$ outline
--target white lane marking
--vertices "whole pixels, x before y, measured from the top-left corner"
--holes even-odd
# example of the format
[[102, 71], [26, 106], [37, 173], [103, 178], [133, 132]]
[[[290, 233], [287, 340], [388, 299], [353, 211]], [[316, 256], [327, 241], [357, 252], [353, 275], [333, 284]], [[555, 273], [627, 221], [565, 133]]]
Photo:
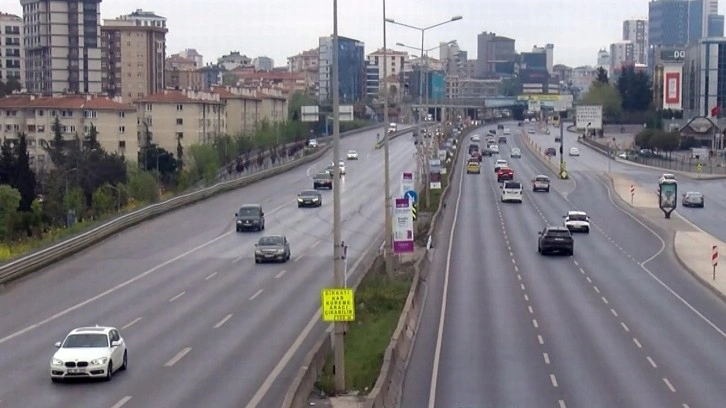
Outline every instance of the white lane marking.
[[519, 272], [519, 270], [518, 266], [515, 265], [514, 268], [515, 272]]
[[216, 324], [215, 323], [214, 328], [218, 328], [224, 325], [233, 315], [234, 314], [229, 314], [226, 316]]
[[629, 332], [630, 330], [627, 325], [623, 322], [620, 323], [623, 328], [626, 332]]
[[303, 254], [299, 256], [294, 259], [294, 262], [297, 262], [301, 260], [304, 256], [304, 254]]
[[240, 256], [236, 258], [232, 261], [232, 263], [236, 263], [243, 259], [244, 257], [245, 256]]
[[132, 397], [130, 396], [124, 396], [124, 397], [120, 399], [117, 403], [116, 403], [110, 408], [120, 408], [128, 402]]
[[676, 391], [676, 390], [669, 380], [667, 380], [669, 379], [664, 377], [663, 380], [663, 381], [669, 389], [671, 392], [675, 393]]
[[605, 304], [609, 304], [608, 299], [607, 301], [606, 297], [602, 296], [601, 298], [602, 300]]
[[645, 266], [647, 264], [653, 260], [666, 250], [666, 244], [664, 239], [651, 228], [632, 214], [625, 210], [615, 203], [612, 197], [610, 188], [607, 183], [601, 182], [605, 186], [608, 192], [608, 196], [611, 203], [620, 211], [638, 223], [654, 235], [661, 243], [661, 248], [653, 255], [649, 258], [638, 264], [647, 274], [696, 315], [705, 322], [724, 338], [726, 338], [726, 333], [714, 323], [699, 311], [664, 282]]
[[588, 283], [592, 284], [592, 281], [590, 277], [588, 277], [590, 276], [586, 277], [586, 279], [588, 282]]
[[596, 292], [599, 294], [600, 292], [599, 288], [597, 286], [593, 286], [593, 288], [595, 291]]
[[536, 319], [533, 319], [532, 322], [534, 327], [536, 328], [540, 327], [538, 325], [538, 323]]
[[550, 363], [550, 361], [548, 353], [544, 352], [543, 355], [543, 359], [544, 357], [545, 364], [549, 365]]
[[515, 259], [510, 260], [512, 261], [512, 263], [516, 265], [516, 263]]
[[169, 299], [169, 302], [172, 302], [183, 296], [186, 292], [184, 291], [180, 293]]
[[558, 385], [556, 377], [554, 374], [550, 374], [550, 379], [553, 387], [558, 387]]
[[579, 268], [579, 271], [582, 273], [580, 274], [585, 274], [585, 272], [583, 268]]
[[315, 241], [310, 247], [310, 249], [312, 249], [316, 247], [320, 244], [321, 241]]
[[537, 335], [538, 341], [540, 345], [544, 345], [544, 341], [542, 336], [541, 335]]
[[512, 252], [508, 253], [510, 254], [510, 257], [514, 257], [514, 253]]
[[579, 264], [577, 260], [573, 260], [573, 263], [576, 265], [574, 266], [579, 266]]
[[251, 301], [258, 297], [263, 291], [263, 289], [258, 290], [254, 295], [253, 295], [248, 299]]
[[684, 403], [682, 406], [684, 408], [690, 408], [689, 405]]
[[565, 404], [564, 400], [559, 400], [559, 408], [566, 408], [566, 404]]
[[121, 327], [121, 330], [123, 330], [127, 329], [132, 326], [136, 323], [143, 319], [141, 318], [143, 317], [139, 317], [131, 321], [125, 325]]
[[191, 347], [186, 347], [179, 352], [167, 362], [163, 365], [166, 367], [171, 367], [181, 360], [181, 359], [191, 351]]
[[528, 306], [528, 310], [530, 314], [533, 314], [534, 312], [532, 306]]
[[521, 274], [519, 274], [518, 273], [517, 278], [520, 282], [522, 279], [522, 278]]
[[205, 276], [205, 280], [208, 280], [212, 278], [218, 274], [218, 272], [216, 271], [214, 272], [213, 272], [206, 277]]
[[[319, 323], [322, 310], [319, 308], [311, 317], [307, 324], [303, 329], [290, 347], [257, 390], [245, 408], [256, 408], [268, 392], [283, 370], [289, 365], [290, 361], [300, 348], [303, 343], [307, 338], [315, 325]], [[354, 264], [351, 269], [350, 276], [357, 269], [360, 264], [366, 257], [369, 252], [368, 248]], [[331, 332], [333, 325], [329, 324], [326, 331]]]
[[522, 284], [524, 283], [520, 284], [521, 290], [524, 290], [522, 291], [526, 290], [526, 288], [524, 284]]
[[649, 356], [646, 357], [646, 358], [653, 368], [657, 368], [657, 366], [653, 359]]
[[286, 270], [282, 270], [275, 275], [275, 279], [278, 279], [282, 277], [287, 271]]
[[635, 343], [637, 347], [642, 349], [642, 345], [637, 338], [633, 337], [633, 342]]
[[428, 403], [428, 408], [436, 408], [436, 398], [438, 374], [441, 355], [442, 342], [443, 338], [448, 294], [448, 288], [450, 275], [453, 244], [454, 237], [457, 225], [458, 216], [463, 189], [463, 181], [464, 177], [460, 173], [459, 178], [459, 189], [456, 201], [452, 226], [449, 239], [449, 245], [447, 253], [443, 292], [440, 313], [440, 317], [434, 356], [432, 374], [429, 389], [430, 389]]
[[618, 313], [612, 308], [610, 310], [612, 314], [616, 317], [618, 317]]
[[[49, 317], [38, 322], [25, 327], [0, 339], [0, 345], [14, 338], [36, 329], [70, 313], [122, 289], [159, 270], [204, 248], [228, 236], [236, 233], [236, 231], [230, 231], [206, 242], [157, 265], [152, 268], [109, 289], [63, 310]], [[272, 214], [295, 202], [291, 201], [271, 210], [266, 214]]]
[[529, 298], [527, 294], [524, 294], [524, 297], [525, 301], [529, 302]]

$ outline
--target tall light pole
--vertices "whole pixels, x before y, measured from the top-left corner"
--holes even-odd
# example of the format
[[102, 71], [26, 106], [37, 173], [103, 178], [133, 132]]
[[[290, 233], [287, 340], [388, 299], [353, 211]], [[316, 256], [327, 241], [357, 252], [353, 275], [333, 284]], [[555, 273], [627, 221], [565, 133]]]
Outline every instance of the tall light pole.
[[[388, 129], [385, 129], [383, 144], [384, 150], [384, 210], [385, 230], [384, 234], [385, 240], [385, 264], [387, 276], [393, 276], [393, 258], [392, 235], [392, 213], [390, 185], [389, 150], [389, 134]], [[389, 122], [388, 101], [388, 86], [387, 82], [388, 76], [388, 57], [387, 46], [386, 23], [386, 0], [382, 0], [383, 30], [383, 91], [382, 96], [384, 100], [383, 104], [384, 116], [384, 123], [387, 127]]]
[[[425, 32], [433, 28], [452, 22], [460, 20], [464, 17], [461, 16], [454, 16], [449, 19], [426, 27], [420, 27], [398, 22], [392, 19], [386, 18], [385, 21], [394, 24], [421, 31], [420, 61], [423, 65], [424, 51]], [[422, 138], [421, 142], [425, 142], [424, 153], [425, 179], [425, 200], [427, 208], [430, 204], [430, 176], [429, 161], [430, 151], [429, 153], [431, 139], [427, 138]], [[419, 74], [419, 111], [423, 103], [423, 98], [424, 72], [422, 67]], [[419, 135], [421, 135], [421, 116], [419, 113], [417, 126]], [[428, 107], [426, 107], [425, 118], [428, 118]]]
[[[333, 198], [333, 246], [334, 268], [334, 284], [336, 288], [342, 288], [344, 284], [344, 274], [342, 254], [341, 219], [341, 176], [339, 163], [340, 153], [339, 83], [339, 62], [338, 13], [337, 0], [333, 0], [333, 28], [331, 69], [333, 113], [333, 159], [334, 163]], [[334, 356], [335, 374], [334, 378], [335, 390], [340, 393], [345, 392], [344, 327], [343, 322], [334, 322]]]

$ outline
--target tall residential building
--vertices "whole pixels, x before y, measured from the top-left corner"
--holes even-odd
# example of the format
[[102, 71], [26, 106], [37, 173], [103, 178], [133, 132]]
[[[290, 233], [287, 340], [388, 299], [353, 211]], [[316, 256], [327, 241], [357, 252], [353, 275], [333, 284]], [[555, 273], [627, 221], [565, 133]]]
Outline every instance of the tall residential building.
[[[364, 42], [345, 37], [338, 37], [338, 59], [339, 95], [341, 103], [349, 103], [359, 101], [366, 95], [366, 67], [364, 47]], [[319, 38], [318, 89], [318, 97], [321, 102], [332, 102], [332, 89], [331, 85], [332, 75], [332, 36]]]
[[545, 47], [539, 47], [535, 45], [532, 51], [534, 53], [541, 53], [545, 54], [546, 66], [547, 71], [551, 76], [553, 73], [554, 60], [553, 58], [554, 44], [546, 44]]
[[652, 47], [663, 46], [667, 47], [684, 46], [690, 43], [696, 42], [700, 39], [718, 35], [723, 32], [723, 16], [718, 15], [718, 0], [656, 0], [649, 2], [648, 29], [648, 42]]
[[621, 69], [623, 65], [634, 64], [634, 44], [629, 41], [624, 41], [620, 42], [614, 43], [610, 45], [610, 74]]
[[623, 32], [622, 41], [629, 41], [633, 44], [634, 62], [640, 64], [648, 65], [648, 21], [642, 17], [637, 19], [631, 19], [623, 21]]
[[274, 67], [274, 63], [273, 59], [265, 56], [259, 56], [261, 57], [254, 58], [252, 62], [253, 65], [256, 71], [272, 71]]
[[477, 57], [476, 78], [491, 78], [500, 76], [513, 74], [513, 72], [509, 72], [509, 66], [513, 67], [516, 53], [515, 48], [515, 40], [510, 38], [498, 36], [494, 33], [483, 32], [477, 35]]
[[25, 83], [25, 60], [23, 40], [23, 21], [21, 17], [12, 14], [0, 13], [0, 80], [5, 81], [10, 78], [14, 78], [23, 84]]
[[218, 64], [222, 65], [226, 70], [230, 71], [236, 68], [250, 66], [252, 65], [252, 59], [249, 57], [240, 53], [239, 51], [233, 51], [228, 54], [218, 58]]
[[609, 51], [608, 51], [604, 49], [600, 49], [598, 52], [597, 57], [597, 67], [602, 67], [607, 70], [608, 70], [611, 63], [611, 59]]
[[711, 110], [717, 106], [726, 106], [726, 38], [705, 38], [691, 45], [686, 52], [686, 57], [683, 67], [683, 102], [683, 108], [686, 117], [697, 116], [710, 116]]
[[166, 42], [166, 19], [153, 13], [138, 9], [132, 13], [109, 20], [104, 20], [104, 24], [101, 28], [102, 40], [102, 89], [111, 97], [120, 97], [129, 102], [164, 89], [165, 83], [165, 64]]
[[304, 51], [301, 53], [287, 58], [287, 62], [288, 70], [292, 72], [300, 72], [305, 71], [309, 69], [314, 69], [317, 71], [319, 60], [319, 51], [317, 48]]
[[204, 61], [203, 57], [195, 48], [190, 48], [173, 55], [176, 55], [182, 58], [187, 59], [193, 60], [196, 64], [196, 68], [202, 68], [204, 65]]
[[26, 74], [26, 88], [32, 93], [47, 95], [57, 95], [67, 93], [101, 93], [101, 76], [100, 0], [20, 0], [23, 9]]

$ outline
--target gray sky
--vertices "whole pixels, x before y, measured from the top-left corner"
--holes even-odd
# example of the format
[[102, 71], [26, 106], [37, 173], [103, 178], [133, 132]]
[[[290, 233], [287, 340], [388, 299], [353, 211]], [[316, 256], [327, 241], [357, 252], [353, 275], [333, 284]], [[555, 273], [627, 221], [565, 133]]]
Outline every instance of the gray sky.
[[[461, 48], [468, 51], [471, 59], [476, 57], [476, 35], [484, 30], [515, 38], [517, 51], [529, 51], [533, 45], [555, 44], [554, 61], [572, 66], [594, 64], [598, 49], [621, 39], [623, 19], [648, 16], [648, 0], [387, 0], [387, 17], [416, 26], [431, 25], [460, 14], [464, 19], [426, 32], [425, 48], [431, 48], [442, 42], [457, 40]], [[173, 53], [185, 48], [196, 48], [205, 58], [205, 64], [234, 49], [251, 57], [265, 55], [274, 59], [277, 66], [286, 65], [286, 57], [317, 46], [318, 37], [332, 33], [332, 0], [103, 0], [101, 7], [102, 18], [113, 18], [140, 8], [168, 18], [168, 52]], [[367, 54], [382, 45], [381, 0], [339, 0], [339, 33], [365, 42]], [[388, 31], [389, 48], [398, 42], [420, 47], [420, 34], [414, 30], [389, 24]], [[23, 14], [19, 0], [0, 0], [0, 11]], [[725, 8], [722, 1], [720, 12]]]

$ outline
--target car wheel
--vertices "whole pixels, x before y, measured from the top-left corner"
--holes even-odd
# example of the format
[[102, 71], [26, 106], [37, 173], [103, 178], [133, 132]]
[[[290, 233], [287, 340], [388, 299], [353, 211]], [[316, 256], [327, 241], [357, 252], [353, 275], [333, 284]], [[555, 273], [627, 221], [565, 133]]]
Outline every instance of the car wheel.
[[104, 377], [104, 381], [111, 381], [113, 374], [113, 362], [109, 360], [109, 364], [108, 364], [106, 376]]
[[541, 254], [542, 252], [541, 248], [538, 244], [537, 251], [537, 252]]
[[590, 232], [590, 231], [589, 227], [585, 229], [584, 232], [584, 233], [589, 234]]
[[261, 260], [257, 258], [255, 258], [255, 263], [258, 264], [262, 261]]
[[123, 357], [123, 363], [121, 367], [120, 368], [121, 371], [126, 371], [128, 367], [128, 362], [127, 351], [125, 351]]
[[545, 192], [549, 192], [550, 191], [549, 187], [545, 189]]

